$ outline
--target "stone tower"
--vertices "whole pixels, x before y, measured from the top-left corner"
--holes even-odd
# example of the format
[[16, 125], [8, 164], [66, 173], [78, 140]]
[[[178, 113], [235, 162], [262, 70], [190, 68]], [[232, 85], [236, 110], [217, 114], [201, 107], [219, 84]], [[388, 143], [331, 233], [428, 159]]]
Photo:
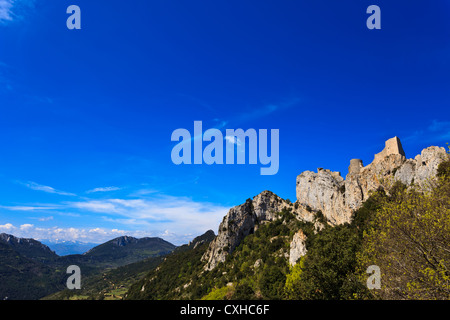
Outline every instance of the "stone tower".
[[351, 174], [359, 174], [361, 169], [363, 168], [363, 163], [361, 159], [351, 159], [349, 168], [348, 169], [348, 173]]
[[403, 149], [399, 138], [395, 136], [385, 142], [385, 147], [380, 153], [376, 154], [373, 163], [378, 163], [382, 160], [387, 156], [394, 154], [399, 154], [406, 158], [405, 154]]

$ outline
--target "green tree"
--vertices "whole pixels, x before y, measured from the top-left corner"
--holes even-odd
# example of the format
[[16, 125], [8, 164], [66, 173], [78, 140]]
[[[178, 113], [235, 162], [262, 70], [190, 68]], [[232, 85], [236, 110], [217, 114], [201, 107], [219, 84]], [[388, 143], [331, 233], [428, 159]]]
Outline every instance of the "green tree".
[[281, 271], [279, 267], [275, 265], [271, 265], [264, 268], [264, 270], [259, 281], [259, 287], [264, 298], [269, 299], [282, 299], [284, 292], [284, 287], [286, 280], [285, 274]]
[[300, 287], [299, 285], [298, 285], [301, 278], [302, 270], [305, 266], [305, 260], [306, 256], [302, 256], [299, 260], [293, 267], [291, 267], [290, 271], [287, 275], [286, 278], [285, 289], [284, 287], [285, 294], [288, 299], [296, 299], [301, 296]]
[[255, 294], [252, 288], [248, 283], [244, 282], [236, 285], [232, 298], [232, 299], [237, 300], [250, 300], [255, 299]]
[[354, 298], [354, 294], [365, 290], [355, 276], [354, 273], [356, 269], [356, 254], [360, 247], [360, 239], [355, 229], [347, 224], [325, 229], [316, 236], [314, 243], [306, 255], [293, 269], [287, 279], [285, 289], [288, 297], [292, 299], [298, 299], [302, 300], [309, 299], [317, 300], [348, 299]]
[[384, 199], [381, 208], [377, 213], [364, 237], [364, 245], [359, 257], [359, 266], [361, 275], [368, 265], [378, 265], [381, 270], [381, 290], [375, 292], [378, 297], [384, 299], [450, 299], [450, 178], [449, 172], [450, 161], [445, 161], [439, 166], [437, 179], [431, 191], [401, 188], [397, 190], [395, 196]]

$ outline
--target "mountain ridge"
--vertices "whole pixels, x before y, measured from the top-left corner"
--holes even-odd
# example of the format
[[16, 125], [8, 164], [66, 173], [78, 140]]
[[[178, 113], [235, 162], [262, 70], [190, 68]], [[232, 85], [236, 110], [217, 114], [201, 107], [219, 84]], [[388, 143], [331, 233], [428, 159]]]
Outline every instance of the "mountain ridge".
[[[88, 277], [85, 281], [82, 289], [77, 292], [70, 290], [65, 290], [55, 293], [44, 298], [45, 300], [78, 299], [103, 299], [114, 300], [123, 299], [129, 288], [139, 282], [149, 273], [157, 268], [168, 260], [170, 262], [173, 256], [183, 255], [188, 258], [191, 253], [200, 250], [216, 236], [212, 230], [208, 230], [203, 234], [196, 237], [187, 244], [176, 247], [170, 254], [149, 258], [106, 271], [101, 274]], [[178, 278], [175, 274], [172, 278]]]
[[82, 254], [88, 251], [100, 243], [94, 243], [75, 241], [54, 241], [46, 239], [41, 239], [37, 241], [39, 241], [47, 246], [59, 256], [63, 256], [75, 254]]
[[[210, 229], [187, 244], [177, 247], [159, 238], [135, 238], [128, 236], [117, 237], [95, 247], [81, 255], [68, 255], [52, 261], [50, 256], [39, 263], [48, 261], [59, 268], [69, 264], [80, 263], [86, 275], [98, 275], [98, 270], [127, 265], [131, 267], [122, 269], [127, 281], [143, 278], [133, 284], [126, 294], [122, 288], [118, 297], [126, 299], [142, 299], [231, 298], [236, 299], [244, 297], [278, 299], [287, 293], [295, 297], [295, 288], [289, 286], [289, 281], [295, 281], [298, 265], [302, 266], [312, 247], [312, 255], [317, 255], [324, 245], [322, 252], [344, 254], [349, 264], [345, 267], [354, 271], [354, 249], [361, 244], [361, 236], [367, 217], [374, 213], [378, 205], [372, 196], [385, 197], [399, 188], [394, 188], [398, 183], [405, 189], [417, 187], [423, 190], [433, 186], [433, 180], [441, 163], [449, 159], [445, 148], [433, 146], [424, 149], [413, 159], [406, 159], [400, 139], [396, 137], [385, 141], [385, 148], [374, 156], [374, 160], [365, 167], [360, 159], [350, 159], [349, 171], [345, 180], [340, 173], [318, 167], [317, 172], [305, 171], [298, 175], [296, 181], [297, 198], [295, 202], [280, 197], [271, 191], [265, 190], [241, 204], [231, 208], [220, 223], [217, 235]], [[4, 243], [0, 241], [11, 260], [12, 244], [19, 248], [30, 243], [41, 250], [39, 254], [35, 254], [36, 260], [45, 256], [46, 249], [31, 240], [19, 240], [3, 235]], [[132, 267], [133, 260], [142, 261], [143, 257], [138, 249], [149, 244], [147, 255], [148, 261]], [[352, 249], [341, 252], [339, 247], [335, 249], [333, 241], [342, 241]], [[152, 245], [164, 244], [159, 253], [154, 251]], [[133, 247], [137, 250], [136, 254], [122, 254]], [[144, 277], [144, 270], [147, 266], [151, 269]], [[112, 277], [117, 281], [122, 271]], [[133, 274], [133, 270], [139, 270], [139, 275]], [[33, 263], [28, 268], [37, 268]], [[11, 246], [5, 249], [7, 241]], [[103, 298], [104, 294], [95, 297]]]
[[[219, 225], [218, 233], [210, 243], [194, 253], [182, 255], [174, 252], [172, 257], [130, 288], [124, 299], [281, 299], [286, 297], [290, 299], [315, 299], [372, 299], [373, 295], [359, 278], [364, 271], [360, 271], [356, 255], [362, 247], [364, 234], [382, 206], [399, 201], [398, 196], [404, 189], [411, 193], [424, 191], [439, 185], [438, 169], [449, 174], [450, 160], [445, 148], [433, 146], [424, 149], [413, 159], [406, 159], [399, 137], [395, 137], [385, 142], [385, 148], [374, 156], [374, 161], [365, 167], [360, 159], [352, 159], [346, 179], [337, 172], [321, 168], [316, 172], [306, 171], [297, 176], [296, 186], [297, 200], [293, 203], [267, 190], [230, 209]], [[172, 282], [173, 277], [178, 278], [177, 282]]]
[[[385, 142], [385, 146], [383, 150], [375, 155], [373, 162], [364, 167], [361, 160], [355, 158], [350, 161], [349, 172], [345, 180], [338, 172], [320, 168], [316, 172], [306, 171], [297, 176], [296, 187], [297, 201], [293, 203], [280, 197], [271, 191], [266, 190], [248, 200], [243, 204], [231, 208], [220, 224], [218, 234], [212, 242], [202, 258], [205, 263], [205, 270], [211, 271], [230, 254], [241, 242], [248, 235], [254, 233], [260, 224], [273, 221], [279, 218], [276, 213], [288, 208], [302, 222], [314, 222], [316, 230], [320, 230], [324, 225], [315, 218], [319, 215], [327, 223], [335, 226], [350, 222], [354, 211], [358, 209], [369, 196], [373, 192], [379, 188], [387, 190], [393, 185], [395, 181], [400, 181], [408, 186], [415, 183], [424, 189], [429, 180], [436, 174], [439, 164], [447, 159], [446, 148], [433, 146], [423, 149], [421, 153], [413, 159], [406, 159], [399, 137], [393, 137]], [[303, 247], [297, 250], [303, 251]]]
[[21, 238], [5, 233], [0, 233], [0, 242], [1, 242], [9, 246], [19, 253], [29, 258], [40, 260], [52, 260], [57, 259], [58, 255], [46, 245], [37, 240], [30, 238]]
[[67, 277], [65, 270], [70, 265], [78, 265], [81, 269], [83, 277], [89, 277], [109, 268], [115, 268], [144, 260], [148, 258], [163, 256], [174, 250], [176, 246], [160, 238], [135, 238], [126, 236], [118, 237], [97, 246], [84, 254], [75, 254], [63, 256], [59, 256], [46, 245], [36, 240], [29, 238], [20, 238], [3, 232], [0, 236], [0, 283], [0, 298], [17, 299], [38, 299], [65, 288], [65, 281]]

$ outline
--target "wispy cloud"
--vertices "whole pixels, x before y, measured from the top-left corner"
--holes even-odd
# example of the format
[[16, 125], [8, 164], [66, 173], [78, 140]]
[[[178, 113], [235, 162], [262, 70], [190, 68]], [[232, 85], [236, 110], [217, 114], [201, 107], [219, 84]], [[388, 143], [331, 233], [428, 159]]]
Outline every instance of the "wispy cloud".
[[104, 192], [108, 192], [120, 190], [122, 189], [119, 187], [111, 186], [109, 187], [101, 187], [95, 188], [91, 190], [86, 191], [86, 193], [91, 193]]
[[233, 119], [230, 119], [229, 122], [234, 122], [238, 123], [251, 121], [259, 118], [268, 116], [276, 112], [286, 110], [299, 104], [302, 101], [298, 98], [294, 98], [286, 101], [281, 102], [277, 103], [269, 103], [259, 107], [246, 112], [244, 112], [238, 115]]
[[220, 130], [224, 128], [225, 128], [225, 127], [228, 123], [228, 121], [223, 120], [216, 118], [212, 120], [216, 123], [215, 124], [213, 127]]
[[[192, 235], [196, 236], [210, 229], [217, 231], [217, 227], [229, 208], [217, 204], [200, 201], [195, 201], [189, 198], [155, 194], [150, 194], [137, 199], [133, 198], [120, 199], [122, 198], [96, 199], [82, 199], [78, 201], [67, 201], [56, 204], [40, 204], [9, 206], [0, 206], [1, 209], [38, 213], [35, 217], [29, 218], [43, 222], [53, 220], [53, 215], [69, 215], [74, 217], [87, 216], [96, 216], [96, 220], [100, 219], [107, 223], [112, 223], [118, 227], [122, 226], [132, 230], [142, 230], [156, 234], [169, 233], [173, 236], [170, 240], [180, 244], [190, 240]], [[49, 216], [43, 216], [44, 211]]]
[[53, 216], [49, 216], [47, 217], [42, 217], [36, 218], [40, 221], [48, 221], [53, 220]]
[[158, 193], [160, 191], [152, 188], [144, 188], [135, 191], [130, 194], [129, 193], [129, 197], [139, 197], [146, 196]]
[[70, 203], [69, 206], [79, 209], [86, 210], [91, 212], [108, 213], [110, 214], [117, 213], [117, 210], [115, 205], [107, 201], [95, 200], [90, 200], [88, 201], [82, 202], [78, 202]]
[[240, 139], [238, 137], [234, 136], [225, 136], [224, 139], [230, 143], [233, 144], [238, 145], [238, 146], [242, 144]]
[[151, 236], [151, 233], [147, 232], [102, 228], [98, 227], [90, 228], [62, 228], [57, 226], [53, 227], [45, 228], [38, 227], [32, 224], [24, 224], [17, 226], [10, 223], [3, 224], [5, 225], [0, 225], [0, 233], [4, 233], [11, 234], [17, 237], [28, 238], [32, 238], [38, 240], [47, 240], [55, 242], [62, 241], [74, 241], [94, 243], [102, 243], [117, 237], [127, 235], [137, 237]]
[[437, 137], [441, 140], [446, 139], [450, 139], [450, 121], [443, 121], [433, 120], [429, 127], [428, 126], [429, 131], [437, 135]]
[[[91, 229], [63, 228], [58, 227], [43, 229], [37, 226], [27, 228], [14, 227], [10, 224], [0, 225], [0, 232], [15, 231], [17, 236], [32, 237], [42, 239], [52, 239], [86, 241], [105, 241], [118, 234], [136, 236], [159, 236], [175, 244], [182, 244], [190, 241], [194, 237], [210, 229], [216, 231], [221, 221], [229, 208], [218, 204], [201, 201], [197, 201], [187, 197], [165, 195], [151, 189], [144, 189], [133, 196], [128, 195], [124, 198], [116, 198], [98, 199], [91, 197], [79, 197], [74, 201], [63, 199], [53, 204], [30, 203], [21, 205], [2, 205], [0, 208], [12, 211], [33, 213], [34, 216], [28, 218], [37, 223], [46, 223], [50, 220], [55, 224], [65, 221], [60, 219], [56, 215], [76, 217], [90, 217], [94, 225]], [[52, 187], [32, 182], [20, 183], [30, 189], [53, 194], [76, 196], [72, 193], [58, 190]], [[114, 187], [105, 187], [95, 192], [105, 192]], [[104, 227], [112, 226], [111, 230]], [[114, 231], [121, 229], [122, 233]]]
[[157, 234], [163, 231], [169, 230], [172, 234], [176, 234], [178, 241], [190, 239], [185, 237], [187, 229], [190, 235], [198, 235], [210, 229], [216, 230], [223, 217], [227, 212], [229, 208], [219, 205], [211, 203], [195, 201], [189, 198], [169, 196], [157, 196], [157, 197], [142, 199], [118, 199], [90, 200], [66, 203], [69, 207], [88, 212], [104, 214], [104, 219], [108, 221], [120, 224], [152, 230]]
[[185, 197], [162, 196], [146, 199], [116, 199], [92, 200], [73, 202], [69, 202], [67, 206], [98, 213], [113, 214], [128, 218], [139, 220], [147, 220], [152, 222], [163, 221], [172, 221], [183, 226], [183, 222], [194, 221], [202, 225], [201, 219], [206, 217], [206, 223], [211, 227], [210, 222], [219, 220], [225, 215], [227, 208], [215, 204], [204, 202], [197, 202]]
[[12, 10], [14, 2], [14, 0], [0, 0], [0, 22], [5, 21], [12, 21], [13, 19], [13, 14]]
[[32, 8], [34, 5], [34, 0], [0, 0], [0, 23], [5, 23], [10, 22], [14, 20], [21, 19], [25, 9]]
[[14, 211], [40, 211], [49, 210], [60, 209], [61, 207], [62, 206], [52, 205], [50, 206], [0, 206], [0, 208], [9, 210]]
[[[212, 127], [219, 130], [223, 130], [226, 126], [231, 125], [235, 127], [240, 126], [244, 123], [251, 121], [258, 118], [268, 116], [273, 113], [277, 111], [281, 111], [295, 106], [299, 104], [301, 100], [299, 98], [295, 98], [276, 104], [266, 104], [257, 108], [254, 108], [248, 111], [235, 115], [230, 116], [230, 118], [226, 120], [217, 118], [212, 119], [213, 124]], [[193, 136], [189, 139], [185, 139], [177, 143], [185, 144], [189, 144], [196, 140], [203, 138], [203, 132], [199, 135]], [[226, 138], [228, 141], [237, 145], [240, 145], [240, 141], [232, 141], [231, 138]], [[206, 128], [201, 128], [204, 130]]]
[[90, 243], [103, 243], [117, 237], [124, 236], [132, 236], [137, 238], [148, 237], [159, 237], [178, 245], [187, 243], [193, 239], [199, 233], [186, 232], [186, 230], [182, 233], [174, 232], [170, 229], [163, 229], [158, 231], [144, 230], [132, 230], [113, 228], [96, 227], [88, 228], [60, 227], [56, 226], [52, 227], [40, 227], [30, 224], [14, 225], [10, 223], [6, 223], [0, 226], [0, 233], [5, 233], [13, 235], [17, 237], [26, 238], [32, 238], [38, 240], [47, 240], [51, 242], [68, 241], [74, 241]]
[[195, 97], [191, 95], [183, 94], [177, 94], [182, 97], [192, 101], [192, 102], [196, 103], [200, 106], [210, 111], [216, 112], [216, 108], [201, 99]]
[[404, 138], [402, 140], [406, 142], [413, 141], [420, 141], [423, 143], [437, 143], [450, 142], [450, 121], [443, 121], [435, 119], [427, 126], [422, 129], [415, 131]]
[[59, 190], [49, 186], [43, 185], [34, 182], [28, 181], [30, 182], [18, 182], [28, 188], [33, 190], [40, 191], [48, 193], [61, 195], [66, 196], [76, 196], [76, 194]]

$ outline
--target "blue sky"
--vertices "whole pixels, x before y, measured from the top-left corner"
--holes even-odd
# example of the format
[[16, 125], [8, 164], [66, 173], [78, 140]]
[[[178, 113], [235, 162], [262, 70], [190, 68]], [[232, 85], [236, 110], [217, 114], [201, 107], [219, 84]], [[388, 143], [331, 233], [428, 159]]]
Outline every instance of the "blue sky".
[[[215, 231], [228, 209], [267, 189], [295, 201], [295, 178], [303, 171], [323, 167], [346, 174], [350, 158], [361, 158], [366, 166], [384, 146], [384, 141], [394, 136], [400, 137], [408, 159], [430, 145], [444, 146], [450, 139], [450, 18], [449, 1], [344, 1], [202, 0], [100, 1], [0, 0], [0, 232], [44, 239], [101, 242], [123, 234], [138, 236], [160, 236], [179, 245], [210, 228]], [[171, 160], [171, 133], [180, 127], [192, 130], [196, 120], [203, 122], [204, 129], [280, 129], [280, 168], [275, 176], [261, 176], [260, 165], [174, 165]], [[374, 3], [381, 7], [381, 30], [368, 30], [366, 8]], [[66, 8], [74, 3], [81, 8], [81, 30], [68, 30]]]

